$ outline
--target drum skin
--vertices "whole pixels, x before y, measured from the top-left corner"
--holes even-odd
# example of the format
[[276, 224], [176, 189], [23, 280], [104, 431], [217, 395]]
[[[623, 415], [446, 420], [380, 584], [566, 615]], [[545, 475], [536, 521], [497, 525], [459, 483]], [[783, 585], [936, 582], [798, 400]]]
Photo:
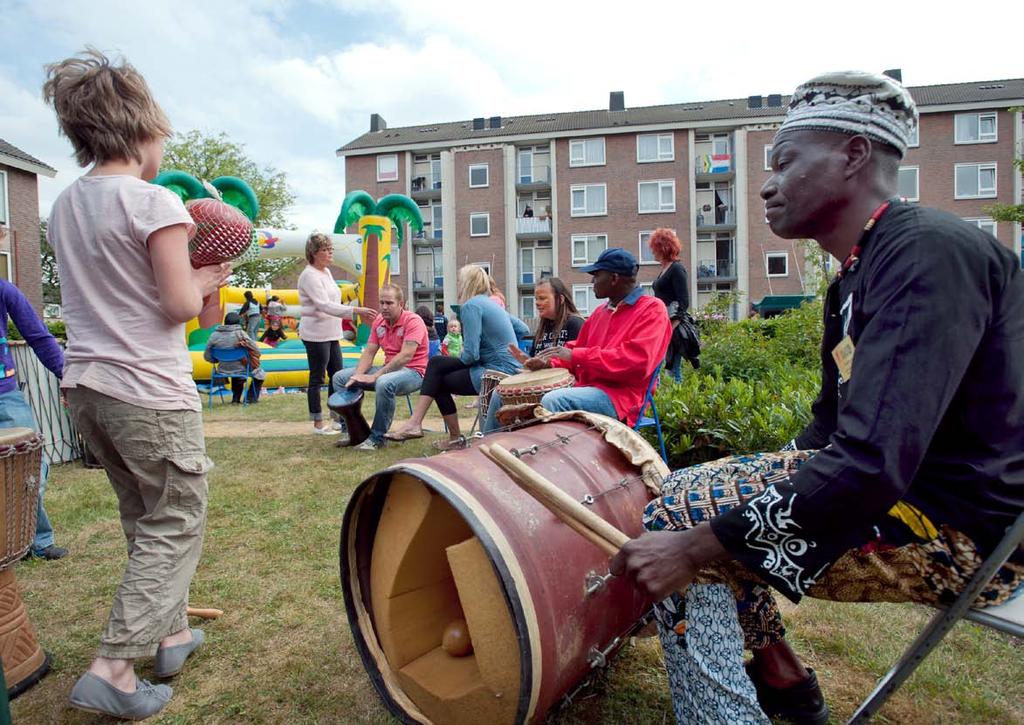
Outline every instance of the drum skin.
[[[514, 483], [477, 449], [473, 447], [428, 458], [403, 461], [369, 478], [355, 490], [344, 515], [339, 552], [342, 588], [354, 640], [374, 685], [391, 711], [407, 722], [432, 722], [417, 706], [390, 670], [376, 633], [369, 593], [372, 544], [391, 481], [410, 475], [452, 506], [482, 545], [501, 588], [515, 628], [520, 673], [518, 699], [511, 722], [542, 722], [548, 710], [593, 670], [589, 660], [594, 651], [609, 651], [618, 637], [621, 644], [652, 605], [626, 579], [613, 579], [593, 594], [586, 594], [588, 574], [607, 575], [609, 557], [575, 532]], [[487, 443], [524, 451], [556, 441], [555, 445], [522, 456], [522, 460], [577, 500], [595, 496], [591, 509], [632, 538], [642, 533], [641, 513], [651, 495], [638, 477], [641, 472], [595, 430], [580, 422], [563, 419], [487, 436]], [[622, 479], [633, 479], [627, 486], [618, 486]], [[558, 436], [573, 436], [566, 442], [558, 442]]]
[[511, 406], [531, 404], [539, 404], [544, 394], [553, 390], [571, 387], [575, 384], [575, 379], [569, 371], [561, 368], [554, 368], [535, 371], [528, 371], [509, 376], [499, 381], [496, 387], [502, 401], [503, 406]]

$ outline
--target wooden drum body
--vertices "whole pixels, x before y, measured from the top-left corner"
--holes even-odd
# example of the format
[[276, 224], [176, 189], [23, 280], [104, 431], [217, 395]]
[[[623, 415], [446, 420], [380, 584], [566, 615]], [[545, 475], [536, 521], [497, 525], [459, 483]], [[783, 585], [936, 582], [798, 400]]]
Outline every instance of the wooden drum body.
[[[341, 581], [354, 640], [374, 685], [391, 711], [407, 722], [495, 724], [543, 721], [545, 712], [621, 645], [651, 606], [626, 579], [606, 579], [608, 558], [523, 491], [475, 447], [428, 458], [403, 461], [367, 479], [355, 490], [344, 516], [340, 546]], [[640, 477], [641, 470], [588, 423], [560, 419], [486, 437], [487, 442], [524, 452], [522, 460], [629, 536], [641, 534], [641, 511], [651, 496]], [[474, 650], [468, 656], [453, 656], [441, 646], [460, 619], [465, 621]]]
[[358, 446], [370, 436], [370, 427], [361, 411], [361, 407], [364, 396], [363, 387], [356, 385], [333, 392], [328, 399], [328, 408], [336, 413], [345, 424], [348, 434], [350, 446]]

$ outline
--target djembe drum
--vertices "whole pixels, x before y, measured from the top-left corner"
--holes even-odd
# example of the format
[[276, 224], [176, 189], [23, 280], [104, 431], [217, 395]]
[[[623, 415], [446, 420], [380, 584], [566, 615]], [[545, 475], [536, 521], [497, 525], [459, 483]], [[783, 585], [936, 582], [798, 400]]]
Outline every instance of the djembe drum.
[[[609, 659], [643, 621], [652, 606], [629, 581], [608, 576], [608, 555], [580, 536], [519, 487], [478, 448], [472, 447], [427, 458], [402, 461], [370, 477], [355, 490], [344, 514], [340, 544], [341, 583], [353, 638], [372, 682], [388, 708], [404, 722], [495, 725], [542, 721], [549, 708]], [[668, 471], [655, 451], [637, 434], [617, 421], [595, 416], [588, 422], [565, 419], [533, 423], [514, 431], [487, 435], [486, 442], [517, 450], [523, 461], [631, 537], [642, 533], [641, 512]], [[608, 433], [592, 422], [597, 417]]]
[[568, 370], [561, 368], [549, 368], [535, 371], [527, 371], [506, 377], [497, 383], [496, 388], [502, 402], [502, 407], [497, 411], [496, 418], [503, 427], [525, 420], [531, 420], [534, 416], [533, 411], [546, 393], [559, 389], [573, 387], [576, 379]]
[[189, 201], [185, 206], [195, 223], [195, 231], [189, 242], [189, 250], [192, 266], [197, 269], [204, 266], [218, 264], [238, 258], [249, 248], [254, 239], [254, 228], [250, 220], [236, 208], [216, 199], [203, 198]]
[[41, 474], [42, 437], [27, 427], [0, 429], [0, 556], [0, 656], [10, 699], [16, 697], [40, 680], [50, 669], [49, 657], [40, 645], [20, 594], [12, 565], [26, 554], [34, 539], [37, 514], [37, 501]]
[[[327, 404], [329, 409], [336, 413], [345, 425], [348, 432], [350, 446], [357, 446], [366, 440], [370, 434], [370, 427], [361, 411], [361, 407], [364, 396], [364, 389], [359, 383], [355, 383], [350, 387], [344, 387], [329, 396]], [[374, 386], [369, 386], [371, 390]]]

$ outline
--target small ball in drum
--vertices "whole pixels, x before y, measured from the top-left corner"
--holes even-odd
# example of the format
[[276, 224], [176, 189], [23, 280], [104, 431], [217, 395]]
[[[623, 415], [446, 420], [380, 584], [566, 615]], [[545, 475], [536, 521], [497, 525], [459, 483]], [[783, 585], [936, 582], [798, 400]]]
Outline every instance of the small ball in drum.
[[473, 647], [465, 620], [459, 619], [451, 622], [445, 629], [442, 638], [442, 647], [445, 652], [454, 657], [460, 657], [468, 655], [473, 651]]

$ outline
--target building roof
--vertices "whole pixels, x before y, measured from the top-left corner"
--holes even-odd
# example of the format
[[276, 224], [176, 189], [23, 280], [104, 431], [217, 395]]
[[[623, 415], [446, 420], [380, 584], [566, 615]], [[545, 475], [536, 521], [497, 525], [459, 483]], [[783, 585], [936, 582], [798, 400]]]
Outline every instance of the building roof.
[[[595, 110], [506, 117], [502, 118], [500, 128], [490, 128], [488, 118], [484, 129], [474, 131], [472, 120], [439, 123], [386, 129], [376, 132], [367, 132], [338, 149], [337, 155], [357, 155], [365, 150], [386, 147], [407, 147], [415, 145], [456, 145], [459, 141], [498, 142], [508, 137], [561, 135], [592, 130], [655, 126], [664, 124], [679, 125], [699, 125], [719, 121], [776, 122], [781, 120], [789, 101], [789, 95], [782, 95], [781, 106], [767, 106], [768, 97], [762, 98], [762, 108], [749, 108], [747, 98], [630, 108], [621, 111]], [[908, 88], [920, 109], [953, 104], [1024, 103], [1024, 78], [1015, 79], [923, 86]]]
[[0, 164], [3, 164], [52, 178], [57, 174], [57, 170], [0, 138]]

